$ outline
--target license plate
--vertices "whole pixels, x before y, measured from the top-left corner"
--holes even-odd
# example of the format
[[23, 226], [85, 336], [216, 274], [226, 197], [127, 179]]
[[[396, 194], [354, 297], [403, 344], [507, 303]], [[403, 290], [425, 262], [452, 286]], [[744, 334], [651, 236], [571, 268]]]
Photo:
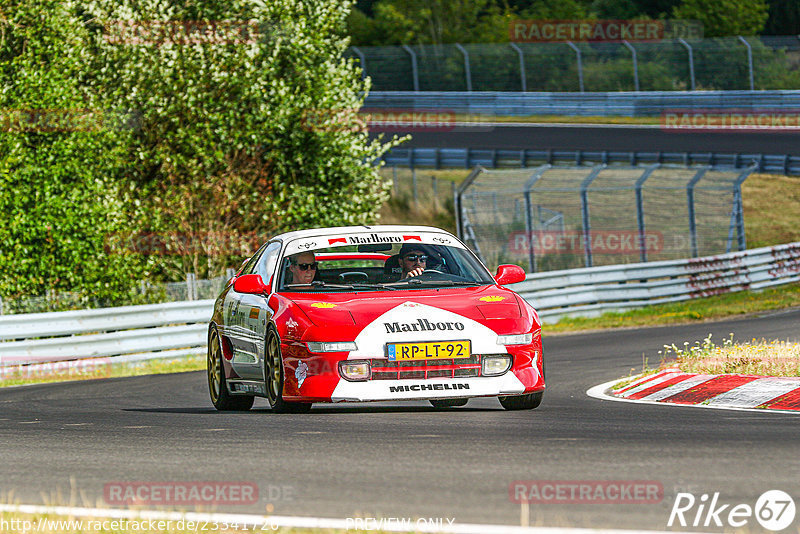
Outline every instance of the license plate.
[[458, 341], [424, 342], [410, 343], [393, 343], [387, 344], [388, 360], [395, 361], [432, 360], [441, 359], [468, 358], [471, 353], [470, 340], [460, 340]]

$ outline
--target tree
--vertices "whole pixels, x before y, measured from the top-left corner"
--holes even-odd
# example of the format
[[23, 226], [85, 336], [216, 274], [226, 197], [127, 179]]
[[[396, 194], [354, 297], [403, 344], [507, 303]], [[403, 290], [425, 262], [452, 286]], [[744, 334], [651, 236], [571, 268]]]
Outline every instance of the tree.
[[[192, 270], [202, 277], [221, 274], [225, 267], [236, 266], [255, 244], [280, 231], [317, 226], [373, 223], [387, 193], [387, 185], [378, 174], [377, 160], [392, 144], [371, 140], [357, 113], [370, 86], [354, 63], [341, 55], [348, 45], [344, 22], [350, 5], [336, 0], [272, 0], [268, 2], [205, 0], [144, 3], [111, 1], [2, 0], [0, 13], [16, 13], [3, 21], [0, 75], [3, 108], [122, 110], [137, 119], [131, 125], [90, 131], [24, 132], [2, 136], [1, 213], [2, 265], [15, 267], [0, 274], [0, 294], [35, 293], [51, 288], [92, 291], [98, 287], [128, 287], [140, 277], [122, 276], [108, 265], [147, 267], [143, 274], [174, 279]], [[52, 276], [54, 267], [65, 275]]]
[[499, 42], [508, 41], [508, 26], [513, 17], [512, 13], [491, 0], [381, 0], [371, 5], [375, 18], [369, 18], [363, 13], [353, 14], [349, 20], [349, 33], [354, 36], [354, 44], [361, 45], [436, 44], [482, 42]]
[[769, 35], [790, 35], [795, 36], [800, 34], [800, 3], [796, 0], [769, 0], [769, 17], [764, 29], [764, 34]]
[[114, 179], [126, 151], [130, 133], [117, 111], [108, 107], [80, 81], [92, 77], [86, 61], [92, 51], [91, 36], [78, 17], [61, 1], [42, 0], [33, 2], [2, 2], [0, 14], [0, 99], [2, 126], [0, 130], [0, 295], [7, 299], [21, 296], [70, 291], [85, 304], [99, 304], [129, 293], [141, 271], [139, 264], [109, 253], [108, 245], [113, 236], [126, 230], [118, 184]]
[[742, 35], [749, 36], [758, 34], [763, 28], [768, 16], [768, 7], [765, 0], [683, 0], [680, 5], [673, 9], [673, 17], [679, 19], [689, 19], [698, 20], [704, 24], [704, 37], [718, 37]]

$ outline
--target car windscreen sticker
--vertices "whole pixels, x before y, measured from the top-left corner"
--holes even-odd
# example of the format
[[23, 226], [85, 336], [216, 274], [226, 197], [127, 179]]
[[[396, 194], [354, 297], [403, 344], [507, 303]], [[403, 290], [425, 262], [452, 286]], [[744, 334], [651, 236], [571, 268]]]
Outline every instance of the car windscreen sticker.
[[396, 232], [365, 232], [353, 234], [333, 236], [322, 239], [318, 237], [310, 238], [301, 238], [290, 242], [286, 244], [285, 254], [289, 255], [301, 252], [328, 247], [328, 248], [351, 245], [379, 244], [398, 245], [408, 242], [436, 245], [441, 244], [464, 249], [464, 245], [454, 238], [446, 234], [435, 232], [426, 232], [412, 235]]
[[383, 357], [390, 357], [387, 352], [394, 343], [449, 341], [469, 341], [472, 354], [495, 354], [507, 352], [505, 346], [497, 344], [497, 334], [489, 328], [469, 318], [447, 310], [415, 302], [406, 302], [389, 310], [367, 325], [356, 337], [355, 342], [358, 349], [350, 352], [348, 359], [357, 359]]
[[299, 362], [295, 371], [295, 377], [298, 382], [298, 389], [301, 387], [307, 376], [308, 369], [308, 365], [304, 362]]

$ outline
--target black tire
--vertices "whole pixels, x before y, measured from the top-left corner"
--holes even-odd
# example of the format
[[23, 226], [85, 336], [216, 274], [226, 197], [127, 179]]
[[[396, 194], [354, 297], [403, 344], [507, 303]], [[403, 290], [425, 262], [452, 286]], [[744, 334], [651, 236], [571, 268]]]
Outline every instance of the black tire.
[[253, 406], [254, 400], [254, 396], [248, 395], [231, 395], [228, 391], [222, 358], [223, 354], [221, 343], [221, 339], [216, 329], [214, 328], [210, 331], [207, 356], [207, 375], [210, 395], [212, 403], [217, 410], [222, 411], [244, 411], [248, 410]]
[[443, 399], [429, 400], [432, 406], [437, 409], [447, 409], [453, 407], [458, 407], [466, 405], [469, 399], [467, 398], [455, 398], [453, 399]]
[[[544, 391], [540, 391], [526, 395], [499, 397], [501, 405], [507, 410], [527, 410], [537, 408], [542, 402]], [[542, 362], [542, 377], [545, 378], [545, 364], [543, 359]]]
[[283, 398], [284, 372], [279, 339], [277, 333], [271, 328], [267, 335], [265, 347], [264, 370], [265, 392], [270, 406], [273, 412], [278, 413], [306, 413], [311, 409], [312, 403], [287, 402]]
[[544, 391], [523, 395], [499, 397], [499, 400], [504, 409], [509, 410], [529, 410], [537, 408], [542, 402]]

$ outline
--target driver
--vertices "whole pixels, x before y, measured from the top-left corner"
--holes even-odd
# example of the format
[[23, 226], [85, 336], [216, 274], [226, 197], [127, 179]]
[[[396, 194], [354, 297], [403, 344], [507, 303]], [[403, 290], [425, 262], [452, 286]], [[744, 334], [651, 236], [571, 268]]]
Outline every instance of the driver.
[[428, 254], [420, 245], [410, 244], [404, 244], [399, 251], [399, 263], [402, 270], [401, 280], [421, 275], [426, 268], [428, 258]]

